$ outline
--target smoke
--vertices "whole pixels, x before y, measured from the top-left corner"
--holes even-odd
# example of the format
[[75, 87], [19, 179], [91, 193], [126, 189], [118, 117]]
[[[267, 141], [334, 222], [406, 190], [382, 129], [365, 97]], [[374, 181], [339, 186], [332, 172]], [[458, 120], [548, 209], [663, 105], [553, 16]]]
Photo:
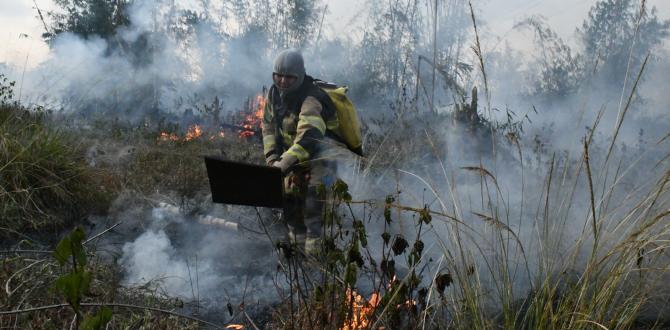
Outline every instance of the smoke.
[[[465, 2], [452, 1], [459, 4], [439, 28], [441, 35], [451, 30], [448, 40], [440, 40], [438, 59], [444, 60], [434, 86], [431, 81], [432, 67], [423, 62], [419, 74], [418, 54], [432, 59], [433, 49], [429, 36], [429, 18], [411, 20], [416, 16], [402, 15], [403, 7], [369, 13], [369, 28], [359, 42], [345, 37], [321, 40], [304, 50], [308, 75], [351, 86], [351, 95], [368, 127], [368, 137], [378, 149], [367, 149], [370, 168], [346, 167], [340, 174], [350, 185], [355, 200], [374, 200], [381, 206], [387, 195], [394, 195], [398, 204], [438, 211], [452, 215], [464, 223], [457, 227], [453, 221], [437, 216], [425, 230], [426, 255], [435, 261], [428, 267], [432, 273], [472, 265], [481, 271], [481, 281], [491, 287], [498, 278], [494, 267], [508, 262], [519, 297], [526, 293], [542, 262], [564, 263], [569, 253], [586, 253], [571, 250], [588, 230], [589, 184], [583, 171], [584, 142], [598, 122], [590, 148], [598, 208], [615, 220], [653, 187], [649, 182], [667, 167], [667, 142], [657, 144], [666, 134], [670, 121], [668, 116], [667, 73], [670, 66], [665, 53], [655, 52], [635, 93], [631, 90], [641, 63], [616, 70], [617, 81], [593, 80], [563, 94], [535, 93], [540, 80], [561, 77], [565, 52], [558, 40], [536, 47], [557, 46], [555, 54], [524, 54], [482, 36], [487, 84], [470, 48], [474, 39]], [[53, 42], [49, 59], [27, 75], [23, 84], [26, 103], [43, 105], [93, 117], [98, 114], [134, 121], [161, 115], [179, 118], [185, 111], [221, 98], [226, 111], [234, 111], [246, 98], [270, 83], [271, 59], [277, 51], [265, 30], [250, 28], [228, 35], [211, 19], [197, 19], [195, 24], [185, 24], [179, 10], [208, 10], [179, 1], [175, 8], [159, 1], [139, 0], [129, 9], [130, 25], [109, 39], [62, 34]], [[194, 300], [240, 299], [251, 296], [269, 300], [276, 298], [272, 274], [275, 258], [270, 243], [219, 230], [204, 230], [183, 216], [169, 216], [155, 208], [145, 232], [123, 246], [124, 284], [135, 286], [154, 281], [169, 294]], [[472, 86], [479, 87], [479, 113], [491, 126], [472, 127], [445, 115], [457, 104], [467, 101]], [[410, 239], [416, 236], [417, 216], [411, 212], [396, 212], [391, 230]], [[380, 255], [383, 216], [375, 212], [367, 223], [373, 255]], [[613, 148], [614, 157], [604, 161], [629, 95], [634, 98]], [[471, 254], [463, 264], [449, 264], [443, 257], [464, 249]], [[500, 256], [501, 243], [510, 249], [508, 254]], [[455, 83], [464, 89], [464, 96], [454, 92]], [[602, 223], [603, 228], [614, 231], [616, 224]], [[590, 72], [598, 68], [586, 65], [579, 70]], [[438, 114], [428, 114], [432, 102]], [[396, 18], [396, 25], [379, 18]], [[542, 76], [554, 72], [557, 76]]]
[[196, 218], [186, 217], [178, 212], [176, 207], [166, 204], [162, 204], [152, 210], [144, 231], [132, 241], [128, 241], [121, 247], [122, 255], [118, 262], [124, 269], [123, 285], [131, 287], [147, 287], [172, 297], [177, 297], [185, 301], [195, 303], [200, 307], [214, 311], [222, 309], [226, 302], [236, 306], [242, 303], [271, 303], [279, 300], [277, 296], [274, 269], [277, 261], [271, 242], [266, 239], [258, 240], [258, 234], [252, 234], [241, 231], [231, 231], [231, 228], [218, 228], [215, 223], [201, 224]]
[[257, 94], [270, 77], [269, 73], [266, 34], [249, 32], [236, 38], [227, 37], [212, 21], [197, 15], [208, 10], [185, 2], [173, 5], [160, 1], [142, 0], [133, 2], [128, 9], [129, 25], [118, 29], [114, 35], [105, 39], [95, 36], [85, 38], [71, 33], [62, 33], [52, 41], [49, 57], [35, 69], [25, 73], [22, 102], [28, 105], [40, 105], [89, 118], [109, 117], [132, 122], [160, 116], [175, 118], [204, 104], [210, 104], [216, 96], [223, 100], [227, 111], [234, 111], [246, 97]]
[[[667, 170], [667, 143], [658, 143], [667, 135], [668, 117], [659, 113], [656, 104], [664, 104], [669, 97], [660, 94], [665, 84], [658, 77], [667, 64], [663, 52], [654, 47], [641, 79], [635, 83], [642, 68], [642, 61], [631, 60], [630, 68], [619, 67], [612, 80], [603, 79], [598, 69], [581, 57], [595, 54], [581, 54], [544, 29], [544, 39], [538, 40], [535, 53], [524, 54], [509, 47], [498, 47], [499, 40], [485, 40], [483, 58], [487, 83], [476, 64], [461, 85], [478, 87], [479, 114], [489, 123], [469, 122], [443, 115], [459, 102], [448, 82], [438, 73], [435, 95], [437, 114], [404, 113], [391, 120], [374, 122], [373, 134], [382, 136], [376, 150], [367, 150], [375, 161], [391, 165], [365, 178], [353, 178], [354, 199], [374, 199], [380, 206], [388, 194], [399, 204], [446, 213], [459, 221], [435, 215], [432, 223], [422, 228], [426, 253], [421, 268], [426, 286], [438, 272], [460, 273], [473, 266], [493, 311], [502, 295], [494, 291], [503, 281], [510, 280], [516, 299], [524, 298], [532, 289], [534, 279], [547, 274], [581, 274], [593, 244], [589, 200], [592, 188], [600, 218], [601, 252], [619, 243], [641, 223], [631, 221], [638, 202], [647, 198]], [[392, 233], [401, 234], [413, 244], [419, 225], [417, 212], [395, 212]], [[384, 225], [380, 214], [375, 214], [369, 226], [373, 256], [382, 257], [380, 233]], [[425, 110], [431, 104], [431, 77], [424, 72], [420, 82], [428, 91], [419, 90], [418, 108]], [[584, 167], [585, 141], [589, 141], [589, 164], [594, 183], [591, 188]], [[477, 63], [480, 59], [466, 52], [463, 62]], [[591, 79], [586, 72], [597, 72]], [[400, 264], [408, 267], [401, 257]]]
[[[397, 156], [405, 151], [392, 148], [394, 144], [411, 145], [406, 142], [392, 140], [380, 148], [385, 157], [402, 158], [390, 168], [374, 172], [363, 178], [351, 177], [350, 186], [355, 200], [374, 200], [378, 207], [365, 210], [358, 208], [356, 213], [366, 224], [371, 255], [379, 263], [383, 258], [381, 233], [385, 227], [382, 212], [385, 197], [390, 194], [397, 205], [428, 209], [454, 218], [433, 214], [431, 223], [420, 225], [421, 219], [417, 212], [392, 209], [391, 235], [402, 235], [409, 243], [408, 252], [418, 238], [425, 244], [422, 262], [415, 270], [423, 276], [423, 285], [429, 286], [438, 273], [461, 274], [453, 290], [455, 297], [459, 297], [459, 280], [467, 282], [466, 269], [475, 269], [482, 293], [481, 301], [493, 312], [498, 311], [503, 294], [497, 291], [506, 280], [510, 282], [510, 289], [516, 301], [523, 299], [539, 284], [534, 281], [547, 275], [576, 280], [590, 257], [593, 240], [590, 218], [590, 187], [582, 162], [584, 147], [581, 141], [588, 132], [573, 128], [570, 138], [576, 144], [563, 151], [549, 140], [546, 145], [533, 139], [522, 139], [514, 143], [499, 133], [486, 136], [475, 134], [466, 125], [433, 118], [433, 122], [420, 129], [426, 131], [408, 138], [418, 144], [435, 144], [441, 147], [434, 150], [428, 147], [408, 152], [410, 159]], [[599, 233], [601, 253], [620, 243], [639, 227], [633, 211], [639, 202], [648, 198], [667, 169], [658, 165], [661, 157], [667, 156], [667, 148], [658, 147], [645, 150], [616, 148], [609, 164], [604, 164], [609, 138], [589, 145], [597, 211], [602, 220]], [[406, 275], [410, 266], [403, 255], [395, 258], [398, 274]], [[667, 195], [661, 205], [653, 208], [658, 212], [667, 206]]]

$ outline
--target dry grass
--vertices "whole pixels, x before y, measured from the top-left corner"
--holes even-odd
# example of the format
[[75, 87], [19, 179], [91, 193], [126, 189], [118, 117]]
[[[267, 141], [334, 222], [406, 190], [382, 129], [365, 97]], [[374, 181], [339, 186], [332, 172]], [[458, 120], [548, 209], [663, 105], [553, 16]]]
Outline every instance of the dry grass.
[[0, 215], [3, 219], [2, 232], [6, 234], [30, 230], [39, 230], [60, 228], [78, 220], [83, 215], [103, 209], [109, 197], [99, 190], [96, 184], [101, 175], [87, 167], [80, 149], [73, 136], [49, 126], [46, 113], [30, 111], [17, 105], [3, 104], [0, 108], [0, 153]]
[[[658, 163], [656, 172], [630, 180], [640, 159], [629, 159], [617, 154], [616, 137], [631, 102], [626, 103], [608, 149], [598, 148], [592, 138], [601, 115], [585, 138], [583, 152], [574, 159], [552, 157], [541, 171], [547, 173], [540, 188], [531, 190], [537, 196], [522, 196], [520, 205], [512, 205], [503, 192], [507, 190], [497, 172], [480, 164], [448, 164], [450, 152], [440, 135], [453, 119], [442, 114], [415, 114], [426, 128], [418, 132], [402, 118], [377, 124], [393, 128], [368, 137], [369, 158], [363, 174], [385, 183], [406, 175], [424, 186], [422, 197], [405, 198], [411, 202], [400, 203], [400, 182], [385, 202], [349, 200], [346, 187], [331, 187], [324, 253], [316, 258], [291, 257], [284, 261], [280, 273], [286, 276], [289, 287], [271, 322], [278, 328], [348, 328], [523, 328], [570, 329], [651, 327], [660, 315], [651, 313], [649, 308], [668, 299], [663, 285], [669, 276], [667, 246], [670, 239], [670, 171], [666, 160]], [[49, 220], [69, 219], [101, 200], [90, 188], [104, 186], [106, 196], [128, 189], [145, 196], [156, 195], [188, 208], [207, 200], [208, 191], [202, 155], [223, 153], [231, 159], [262, 163], [259, 142], [231, 137], [221, 141], [159, 141], [158, 132], [139, 127], [110, 126], [76, 132], [86, 145], [110, 145], [91, 167], [84, 148], [73, 148], [67, 133], [50, 129], [43, 117], [16, 107], [3, 106], [0, 119], [0, 135], [12, 137], [0, 142], [0, 174], [3, 179], [0, 204], [11, 230], [19, 233], [27, 227], [39, 229]], [[0, 298], [3, 311], [62, 303], [49, 288], [62, 271], [47, 254], [4, 254], [0, 279], [4, 286]], [[170, 309], [180, 304], [154, 292], [126, 290], [119, 287], [120, 270], [98, 261], [89, 265], [95, 277], [88, 302], [124, 303]], [[0, 316], [0, 327], [63, 328], [70, 324], [72, 315], [67, 309], [55, 308], [36, 312]], [[160, 318], [156, 311], [131, 312], [117, 307], [111, 327], [194, 328], [198, 324], [180, 317]], [[474, 151], [490, 143], [491, 135], [505, 136], [505, 132], [479, 122], [476, 129], [467, 133]], [[479, 183], [481, 208], [469, 210], [459, 184], [471, 180]], [[360, 283], [368, 281], [380, 300], [373, 302], [355, 293]], [[519, 159], [523, 159], [519, 138], [513, 140]], [[392, 170], [399, 164], [409, 167], [413, 171]], [[520, 173], [531, 173], [520, 160]], [[360, 325], [362, 310], [366, 312], [364, 326]], [[523, 226], [532, 226], [530, 238]], [[670, 155], [660, 155], [655, 158], [668, 160]], [[410, 228], [401, 235], [396, 228]], [[531, 189], [521, 187], [521, 196]], [[381, 240], [375, 236], [382, 226]], [[372, 241], [382, 247], [369, 248]], [[651, 323], [640, 323], [649, 315]]]
[[[482, 197], [489, 209], [468, 213], [460, 201], [458, 188], [445, 164], [420, 173], [407, 172], [399, 174], [420, 178], [437, 201], [433, 210], [421, 205], [406, 205], [387, 199], [387, 203], [361, 202], [367, 215], [389, 214], [391, 224], [415, 216], [415, 236], [405, 237], [408, 247], [396, 255], [397, 237], [391, 236], [379, 256], [363, 245], [360, 214], [346, 206], [356, 204], [339, 195], [339, 206], [329, 213], [334, 230], [330, 234], [338, 242], [325, 263], [316, 259], [310, 262], [321, 272], [319, 277], [297, 259], [283, 270], [291, 274], [293, 292], [276, 311], [273, 324], [281, 328], [309, 328], [314, 325], [327, 328], [339, 328], [352, 322], [351, 316], [366, 307], [368, 327], [455, 328], [591, 328], [595, 326], [627, 328], [639, 325], [641, 314], [650, 304], [663, 297], [656, 290], [667, 274], [668, 213], [670, 173], [641, 181], [634, 189], [620, 187], [622, 174], [603, 186], [605, 167], [593, 159], [603, 159], [605, 155], [594, 155], [588, 139], [582, 157], [561, 171], [554, 168], [558, 160], [552, 160], [540, 201], [537, 234], [528, 247], [528, 239], [519, 237], [520, 233], [508, 209], [514, 207], [501, 198], [504, 187], [495, 172], [481, 165], [460, 167], [456, 169], [482, 182]], [[247, 158], [246, 150], [257, 148], [254, 141], [215, 144], [205, 141], [190, 143], [157, 141], [151, 133], [133, 146], [133, 152], [121, 162], [100, 162], [94, 168], [108, 172], [117, 189], [129, 189], [146, 194], [160, 194], [188, 202], [203, 197], [207, 187], [200, 154], [220, 152], [222, 146], [233, 159]], [[8, 285], [2, 294], [2, 311], [60, 303], [55, 294], [44, 295], [60, 270], [50, 258], [40, 255], [10, 255], [5, 255], [0, 282]], [[94, 297], [89, 300], [170, 308], [174, 302], [150, 292], [128, 292], [118, 286], [119, 270], [94, 262]], [[154, 327], [196, 327], [195, 323], [179, 318], [159, 318], [155, 312], [139, 312], [117, 307], [114, 312], [113, 328], [144, 325]], [[389, 167], [400, 159], [411, 159], [413, 154], [428, 152], [439, 158], [436, 152], [443, 148], [433, 144], [436, 129], [426, 128], [423, 144], [394, 135], [378, 140], [394, 141], [411, 145], [393, 158], [380, 158], [372, 164], [370, 172]], [[15, 316], [3, 316], [2, 325], [19, 324], [23, 327], [67, 327], [72, 315], [67, 309], [53, 309]], [[356, 289], [357, 279], [371, 280], [380, 298], [380, 304], [358, 306], [349, 290]], [[568, 209], [573, 208], [571, 195], [584, 198], [590, 206], [584, 219], [567, 219]], [[572, 244], [563, 244], [560, 234], [552, 231], [571, 226], [578, 222], [585, 228]], [[426, 270], [426, 254], [418, 251], [417, 241], [427, 242], [434, 236], [431, 250], [437, 267]], [[631, 193], [622, 204], [611, 210], [605, 208], [606, 197], [622, 190]], [[446, 195], [439, 192], [440, 181], [429, 173], [443, 173], [446, 184], [452, 190]], [[531, 289], [527, 292], [517, 289], [518, 277], [527, 277]], [[485, 236], [478, 224], [482, 222], [493, 235]], [[395, 280], [388, 271], [393, 259]], [[559, 259], [552, 250], [560, 248], [563, 254]], [[524, 270], [520, 276], [517, 270], [519, 259]], [[300, 276], [313, 277], [309, 282]]]
[[[392, 185], [383, 185], [406, 174], [425, 187], [423, 196], [413, 197], [418, 205], [399, 205], [395, 201], [399, 192], [391, 194], [385, 204], [373, 201], [341, 202], [341, 208], [325, 215], [340, 214], [332, 234], [342, 254], [316, 267], [330, 276], [325, 282], [302, 281], [300, 267], [293, 267], [292, 295], [287, 296], [277, 323], [285, 328], [308, 328], [315, 324], [330, 329], [346, 328], [353, 321], [347, 316], [356, 308], [346, 290], [356, 290], [361, 282], [371, 281], [382, 302], [371, 307], [367, 305], [368, 328], [421, 328], [589, 329], [666, 328], [669, 322], [665, 305], [669, 293], [665, 284], [670, 276], [668, 245], [670, 238], [670, 181], [669, 154], [645, 154], [632, 156], [615, 145], [622, 122], [618, 120], [610, 142], [598, 146], [592, 137], [601, 118], [602, 110], [590, 131], [585, 132], [583, 152], [576, 156], [550, 157], [543, 165], [530, 168], [522, 162], [504, 162], [506, 166], [520, 166], [517, 172], [528, 175], [546, 173], [542, 181], [523, 177], [520, 182], [542, 182], [540, 187], [526, 187], [514, 193], [521, 194], [520, 204], [511, 204], [504, 192], [509, 191], [495, 170], [486, 168], [481, 164], [470, 166], [443, 163], [442, 159], [460, 159], [461, 155], [439, 154], [445, 147], [433, 145], [449, 127], [437, 117], [425, 126], [424, 137], [406, 128], [401, 119], [386, 124], [392, 128], [377, 136], [367, 137], [373, 143], [363, 181], [370, 188], [370, 181], [389, 189]], [[355, 237], [357, 223], [363, 218], [372, 231], [396, 221], [414, 221], [414, 237], [405, 231], [403, 252], [397, 254], [389, 252], [395, 241], [390, 234], [381, 252], [364, 247]], [[480, 183], [481, 209], [472, 208], [471, 192], [461, 190], [460, 183], [471, 183], [467, 173]], [[363, 256], [364, 264], [356, 267], [359, 282], [346, 281], [348, 270], [357, 253], [348, 253], [352, 248]], [[391, 261], [407, 268], [392, 282], [381, 266]], [[431, 256], [414, 253], [417, 242], [422, 246], [433, 239]], [[521, 142], [516, 138], [507, 149], [517, 151], [519, 160], [524, 159]], [[361, 213], [347, 212], [351, 205], [366, 205]], [[416, 301], [415, 307], [406, 309], [400, 307], [404, 301]], [[434, 217], [431, 222], [419, 221], [424, 213]], [[410, 189], [399, 182], [396, 186], [406, 195]], [[390, 170], [398, 164], [413, 171]], [[662, 151], [663, 138], [651, 152]], [[505, 148], [500, 148], [497, 157], [506, 158]], [[431, 200], [432, 209], [426, 212], [425, 200]], [[506, 133], [493, 128], [491, 133], [502, 136]], [[466, 137], [475, 141], [483, 135], [473, 135]], [[447, 287], [439, 279], [449, 278]], [[331, 300], [323, 300], [324, 291]]]

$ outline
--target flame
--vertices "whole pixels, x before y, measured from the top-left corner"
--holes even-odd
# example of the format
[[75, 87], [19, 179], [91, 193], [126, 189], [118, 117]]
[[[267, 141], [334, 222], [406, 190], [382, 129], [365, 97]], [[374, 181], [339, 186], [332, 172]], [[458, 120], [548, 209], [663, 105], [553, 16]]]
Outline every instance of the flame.
[[[417, 304], [416, 300], [412, 299], [407, 299], [404, 303], [396, 305], [396, 308], [399, 309], [404, 307], [406, 308], [410, 308], [417, 305]], [[392, 289], [394, 283], [398, 282], [396, 275], [393, 275], [393, 276], [387, 284], [387, 289], [390, 290]]]
[[409, 299], [405, 301], [403, 305], [400, 305], [396, 307], [399, 308], [403, 306], [406, 308], [411, 308], [415, 306], [417, 306], [417, 304], [416, 300], [412, 299]]
[[[243, 119], [239, 126], [238, 134], [240, 138], [248, 138], [256, 135], [259, 130], [263, 127], [262, 123], [264, 114], [264, 109], [266, 105], [266, 100], [262, 93], [255, 96], [255, 98], [251, 101], [247, 110], [241, 112]], [[186, 134], [182, 137], [178, 134], [166, 132], [160, 132], [156, 140], [163, 141], [173, 141], [171, 142], [183, 141], [187, 142], [196, 140], [200, 138], [206, 139], [210, 141], [214, 141], [218, 138], [223, 139], [225, 138], [225, 133], [223, 130], [216, 132], [204, 131], [202, 127], [196, 123], [188, 127]]]
[[360, 294], [348, 288], [346, 293], [348, 302], [352, 302], [351, 313], [345, 323], [340, 329], [343, 330], [350, 330], [367, 329], [371, 324], [371, 318], [375, 309], [381, 301], [380, 296], [377, 292], [373, 292], [367, 302]]
[[[346, 293], [347, 303], [351, 302], [352, 304], [350, 309], [351, 315], [347, 315], [347, 318], [340, 330], [351, 330], [368, 329], [372, 324], [372, 320], [375, 310], [379, 305], [381, 301], [381, 296], [379, 292], [373, 292], [367, 301], [359, 294], [355, 290], [347, 289]], [[396, 309], [407, 308], [411, 308], [417, 305], [416, 299], [407, 299], [404, 303], [396, 305]], [[387, 284], [387, 289], [391, 289], [392, 285], [398, 279], [394, 276]], [[378, 329], [384, 329], [382, 326]]]
[[225, 132], [222, 130], [218, 132], [214, 133], [209, 133], [203, 137], [205, 133], [201, 126], [197, 124], [193, 124], [188, 127], [186, 134], [182, 138], [178, 134], [165, 132], [160, 132], [157, 140], [162, 141], [171, 141], [175, 142], [180, 141], [193, 141], [202, 137], [203, 138], [208, 137], [209, 141], [213, 141], [217, 138], [223, 139], [225, 136]]
[[266, 101], [265, 97], [262, 96], [264, 95], [257, 95], [256, 100], [257, 106], [258, 104], [257, 109], [254, 114], [255, 118], [259, 121], [260, 125], [261, 129], [262, 127], [262, 121], [264, 114], [264, 110], [266, 105]]
[[189, 126], [184, 141], [190, 141], [199, 138], [202, 134], [202, 130], [200, 126], [196, 124]]
[[263, 112], [266, 104], [266, 100], [264, 96], [262, 94], [258, 94], [255, 99], [256, 109], [255, 113], [253, 114], [258, 118], [262, 118]]
[[244, 328], [244, 326], [243, 325], [235, 324], [231, 324], [229, 325], [228, 325], [224, 328], [226, 329], [243, 330]]
[[259, 127], [262, 129], [262, 122], [266, 100], [262, 94], [257, 94], [254, 100], [252, 109], [256, 109], [251, 113], [245, 115], [243, 122], [239, 125], [243, 127], [242, 128], [239, 133], [239, 137], [243, 138], [247, 138], [255, 135]]
[[164, 141], [178, 141], [179, 139], [179, 137], [175, 134], [173, 133], [161, 132], [158, 138], [159, 140]]
[[221, 139], [224, 139], [225, 137], [225, 132], [222, 130], [217, 133], [218, 134], [212, 135], [210, 135], [209, 139], [210, 141], [214, 141], [217, 137]]

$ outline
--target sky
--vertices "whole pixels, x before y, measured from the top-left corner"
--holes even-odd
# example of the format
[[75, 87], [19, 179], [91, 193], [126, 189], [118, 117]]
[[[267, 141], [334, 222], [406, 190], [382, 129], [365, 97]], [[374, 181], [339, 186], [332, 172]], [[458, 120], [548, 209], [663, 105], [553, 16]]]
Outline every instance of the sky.
[[[511, 28], [517, 22], [532, 15], [541, 15], [546, 18], [548, 23], [559, 35], [570, 43], [576, 27], [579, 26], [596, 0], [473, 0], [473, 5], [477, 11], [478, 18], [482, 23], [482, 33], [491, 39], [500, 38], [507, 41], [514, 47], [522, 50], [531, 48], [531, 38]], [[4, 62], [19, 68], [33, 68], [46, 59], [48, 55], [48, 48], [40, 38], [44, 30], [42, 23], [37, 17], [36, 4], [43, 11], [55, 8], [52, 0], [0, 0], [0, 59], [0, 63]], [[355, 33], [360, 26], [354, 23], [363, 19], [355, 19], [363, 14], [368, 2], [352, 0], [341, 0], [339, 1], [322, 1], [329, 9], [324, 23], [327, 35], [346, 33]], [[660, 17], [666, 19], [670, 18], [670, 0], [647, 0], [649, 7], [654, 6], [658, 8]]]

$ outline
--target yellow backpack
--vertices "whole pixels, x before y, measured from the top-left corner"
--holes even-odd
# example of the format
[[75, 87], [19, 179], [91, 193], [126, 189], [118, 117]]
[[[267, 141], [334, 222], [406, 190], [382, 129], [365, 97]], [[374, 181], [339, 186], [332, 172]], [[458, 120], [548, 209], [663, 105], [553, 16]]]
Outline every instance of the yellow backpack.
[[347, 145], [349, 149], [359, 155], [363, 155], [360, 123], [356, 109], [346, 94], [349, 89], [345, 86], [340, 86], [319, 80], [315, 80], [315, 84], [324, 91], [328, 95], [332, 102], [336, 111], [337, 118], [337, 122], [327, 122], [327, 129], [334, 133]]

